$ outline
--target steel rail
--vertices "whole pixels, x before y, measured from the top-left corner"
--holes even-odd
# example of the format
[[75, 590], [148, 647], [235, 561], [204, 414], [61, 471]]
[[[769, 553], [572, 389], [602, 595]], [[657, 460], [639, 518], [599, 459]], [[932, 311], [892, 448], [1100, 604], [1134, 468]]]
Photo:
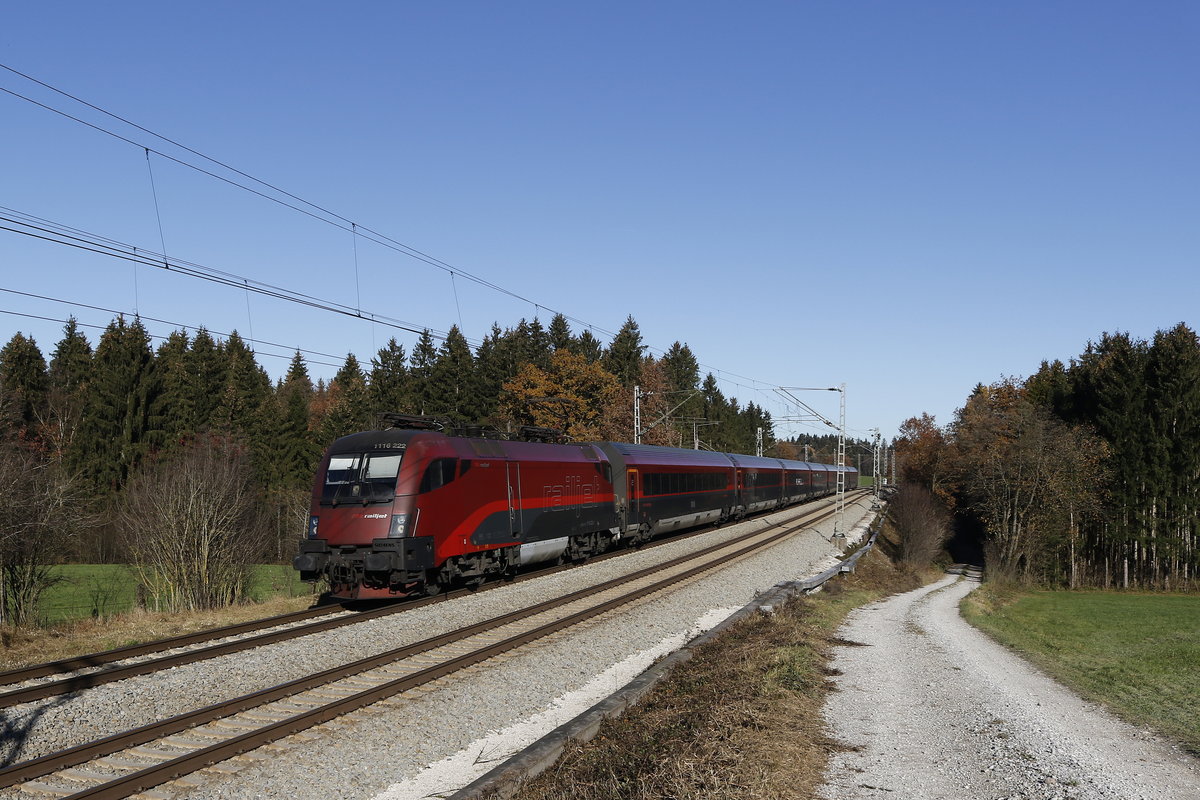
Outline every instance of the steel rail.
[[288, 624], [343, 610], [340, 605], [327, 604], [271, 617], [196, 632], [63, 659], [0, 672], [0, 685], [9, 685], [53, 674], [77, 671], [147, 654], [240, 634], [254, 630]]
[[[433, 681], [612, 610], [772, 544], [814, 523], [806, 521], [734, 551], [723, 561], [705, 563], [612, 599], [435, 665], [300, 714], [130, 774], [101, 785], [70, 795], [66, 800], [119, 800], [165, 782], [331, 720], [399, 693]], [[548, 602], [549, 608], [540, 608], [540, 604], [504, 616], [528, 617], [574, 601], [578, 594], [596, 594], [649, 573], [660, 572], [736, 543], [725, 542], [700, 551]], [[817, 521], [833, 516], [837, 511], [823, 511]]]
[[[458, 589], [435, 596], [388, 605], [371, 610], [227, 642], [125, 665], [41, 683], [0, 693], [0, 709], [66, 694], [101, 685], [279, 642], [421, 607], [467, 594], [499, 588], [504, 583], [491, 583], [477, 589]], [[288, 623], [289, 616], [297, 620], [335, 613], [341, 606], [328, 606], [197, 633], [25, 668], [33, 674], [26, 675], [22, 680], [56, 673], [55, 665], [91, 661], [81, 667], [97, 666], [157, 651], [225, 637]], [[655, 540], [642, 548], [655, 547], [707, 532], [702, 529]], [[510, 582], [519, 582], [569, 568], [563, 566], [545, 569], [519, 576]], [[595, 562], [618, 556], [628, 551], [614, 550], [589, 559]], [[8, 673], [0, 673], [0, 680], [19, 671], [15, 670]], [[121, 656], [109, 658], [113, 653]]]
[[[466, 638], [555, 608], [735, 546], [737, 542], [726, 541], [712, 545], [692, 553], [551, 600], [495, 617], [473, 625], [273, 687], [189, 712], [165, 720], [24, 762], [0, 770], [0, 788], [4, 788], [162, 738], [326, 684]], [[798, 523], [778, 523], [775, 527], [787, 526], [784, 530], [760, 542], [744, 547], [731, 555], [730, 559], [767, 545], [829, 517], [834, 511], [827, 509], [811, 509]], [[714, 566], [711, 562], [688, 573]]]

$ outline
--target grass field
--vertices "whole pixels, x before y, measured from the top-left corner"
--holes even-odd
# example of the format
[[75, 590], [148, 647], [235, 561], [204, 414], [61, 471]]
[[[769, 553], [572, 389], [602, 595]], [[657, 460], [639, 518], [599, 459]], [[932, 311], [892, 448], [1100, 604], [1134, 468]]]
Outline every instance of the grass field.
[[[135, 606], [137, 580], [133, 572], [125, 565], [100, 565], [73, 564], [54, 567], [54, 575], [61, 579], [43, 594], [39, 617], [46, 625], [92, 617], [106, 617], [129, 610]], [[276, 596], [299, 596], [310, 593], [310, 586], [297, 581], [298, 575], [290, 565], [257, 565], [249, 595], [253, 600], [260, 601]]]
[[1192, 754], [1200, 754], [1200, 615], [1200, 595], [1093, 592], [1016, 591], [987, 584], [963, 601], [963, 615], [973, 624], [1014, 649], [1087, 698], [1098, 701], [1126, 719], [1156, 729], [1184, 745]]

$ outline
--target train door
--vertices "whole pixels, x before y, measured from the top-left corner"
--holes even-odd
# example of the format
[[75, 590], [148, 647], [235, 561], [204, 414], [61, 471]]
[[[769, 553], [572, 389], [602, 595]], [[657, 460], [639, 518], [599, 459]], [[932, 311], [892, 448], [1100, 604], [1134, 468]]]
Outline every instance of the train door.
[[509, 519], [509, 526], [514, 539], [519, 539], [524, 530], [522, 514], [520, 464], [509, 461], [505, 462]]
[[640, 523], [640, 496], [638, 490], [638, 479], [639, 471], [635, 469], [630, 469], [627, 473], [628, 476], [627, 481], [627, 511], [626, 524], [627, 528], [637, 527]]

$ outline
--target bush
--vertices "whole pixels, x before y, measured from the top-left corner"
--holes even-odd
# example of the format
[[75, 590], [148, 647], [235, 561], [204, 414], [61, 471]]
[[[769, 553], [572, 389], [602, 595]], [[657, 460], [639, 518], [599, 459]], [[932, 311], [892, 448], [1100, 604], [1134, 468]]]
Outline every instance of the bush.
[[32, 626], [38, 623], [38, 608], [43, 592], [57, 582], [51, 566], [63, 553], [72, 538], [94, 521], [74, 479], [61, 468], [61, 464], [35, 449], [16, 442], [4, 440], [0, 442], [0, 624]]
[[125, 543], [136, 572], [161, 609], [173, 611], [211, 609], [241, 601], [247, 597], [251, 567], [261, 553], [263, 537], [259, 497], [252, 480], [252, 471], [248, 450], [228, 437], [200, 437], [169, 459], [146, 465], [131, 479], [124, 493], [120, 515]]

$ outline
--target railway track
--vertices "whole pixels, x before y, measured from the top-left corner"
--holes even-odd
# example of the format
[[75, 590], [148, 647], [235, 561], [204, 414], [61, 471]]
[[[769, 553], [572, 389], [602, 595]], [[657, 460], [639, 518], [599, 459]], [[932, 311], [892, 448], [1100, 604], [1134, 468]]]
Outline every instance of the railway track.
[[17, 786], [39, 795], [76, 798], [111, 798], [126, 797], [438, 679], [642, 599], [709, 570], [747, 556], [833, 515], [833, 509], [809, 509], [791, 520], [607, 582], [343, 666], [0, 770], [0, 787]]
[[[499, 588], [506, 584], [494, 582], [477, 589], [458, 589], [437, 596], [397, 602], [366, 611], [348, 612], [339, 604], [326, 605], [259, 620], [16, 669], [0, 673], [0, 687], [28, 684], [0, 692], [0, 709], [66, 694], [125, 679], [363, 622], [473, 593]], [[706, 532], [702, 529], [657, 539], [642, 548], [657, 547]], [[570, 568], [562, 565], [519, 575], [513, 582], [526, 580]], [[590, 559], [597, 562], [621, 555], [624, 551], [616, 550]], [[37, 679], [64, 674], [69, 676], [43, 681]], [[315, 617], [331, 617], [307, 624], [301, 624]]]

